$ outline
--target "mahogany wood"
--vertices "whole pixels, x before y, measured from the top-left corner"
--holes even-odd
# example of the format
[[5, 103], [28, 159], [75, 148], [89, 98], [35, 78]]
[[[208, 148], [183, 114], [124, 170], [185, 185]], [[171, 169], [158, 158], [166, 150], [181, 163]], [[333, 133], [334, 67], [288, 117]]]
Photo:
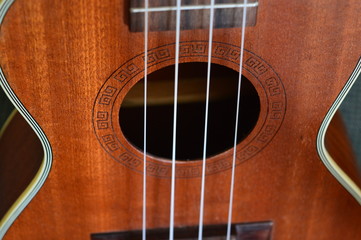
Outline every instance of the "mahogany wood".
[[[142, 174], [126, 167], [113, 159], [101, 146], [94, 132], [92, 114], [98, 92], [109, 77], [120, 66], [143, 52], [143, 33], [130, 33], [126, 21], [127, 17], [124, 0], [107, 1], [52, 1], [42, 0], [34, 1], [16, 0], [7, 13], [2, 25], [0, 39], [1, 66], [10, 85], [24, 105], [44, 131], [52, 146], [53, 162], [50, 174], [43, 187], [14, 223], [5, 236], [6, 240], [27, 239], [90, 239], [90, 233], [140, 229], [142, 224]], [[305, 240], [356, 239], [361, 233], [361, 207], [333, 177], [320, 160], [316, 150], [316, 136], [322, 120], [349, 77], [360, 56], [361, 27], [357, 16], [361, 11], [361, 7], [357, 0], [343, 1], [315, 0], [280, 1], [260, 1], [256, 26], [247, 28], [245, 48], [265, 60], [279, 76], [284, 86], [287, 102], [285, 115], [281, 126], [269, 144], [251, 158], [237, 166], [233, 215], [233, 222], [274, 221], [273, 240]], [[206, 176], [204, 224], [225, 224], [227, 218], [230, 170], [225, 170]], [[175, 225], [198, 225], [200, 177], [176, 179]], [[147, 200], [148, 228], [159, 228], [168, 227], [169, 215], [170, 179], [148, 176]], [[215, 29], [213, 41], [240, 46], [240, 29]], [[153, 48], [174, 43], [175, 31], [151, 32], [149, 46]], [[207, 41], [208, 30], [188, 30], [181, 33], [181, 41]], [[253, 132], [238, 146], [241, 150], [257, 133]], [[223, 59], [213, 58], [214, 62], [231, 67], [230, 63]], [[262, 106], [260, 121], [267, 116], [267, 105]], [[213, 162], [230, 154], [226, 152], [208, 160]], [[176, 167], [194, 166], [194, 162], [178, 163]], [[150, 157], [150, 161], [166, 164], [164, 160]], [[194, 61], [196, 57], [184, 57], [182, 62]], [[162, 64], [152, 66], [151, 71], [166, 65]], [[142, 154], [127, 145], [138, 157]], [[262, 93], [261, 87], [256, 87]]]

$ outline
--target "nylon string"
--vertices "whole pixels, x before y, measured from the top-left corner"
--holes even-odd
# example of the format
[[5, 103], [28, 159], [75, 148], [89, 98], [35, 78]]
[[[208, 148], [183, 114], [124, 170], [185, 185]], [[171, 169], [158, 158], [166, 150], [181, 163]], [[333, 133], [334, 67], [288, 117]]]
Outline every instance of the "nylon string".
[[[236, 115], [235, 126], [234, 140], [233, 149], [232, 170], [231, 181], [230, 192], [229, 205], [228, 218], [227, 231], [227, 235], [226, 239], [229, 240], [231, 239], [231, 224], [232, 218], [233, 200], [234, 186], [235, 172], [236, 150], [237, 141], [238, 127], [239, 111], [240, 101], [240, 97], [242, 81], [242, 71], [243, 69], [242, 64], [243, 60], [244, 48], [245, 31], [246, 21], [247, 7], [243, 8], [242, 26], [242, 30], [241, 49], [240, 56], [239, 71], [237, 101]], [[244, 0], [244, 5], [247, 6], [247, 0]]]
[[215, 4], [214, 0], [211, 0], [210, 7], [209, 38], [208, 47], [207, 76], [206, 99], [205, 113], [204, 132], [203, 150], [202, 167], [201, 193], [200, 202], [199, 224], [198, 239], [198, 240], [202, 240], [203, 234], [203, 227], [204, 207], [204, 201], [205, 183], [206, 161], [207, 144], [208, 122], [209, 97], [209, 93], [211, 74], [211, 69], [212, 47], [213, 32], [214, 10], [214, 4]]
[[[175, 194], [175, 170], [176, 150], [177, 106], [178, 91], [179, 53], [180, 31], [181, 0], [177, 0], [176, 15], [176, 33], [175, 56], [174, 94], [173, 121], [172, 157], [171, 186], [170, 222], [169, 239], [174, 240], [174, 216]], [[214, 0], [211, 0], [210, 11], [210, 22], [208, 56], [206, 101], [205, 120], [202, 168], [201, 198], [200, 203], [200, 209], [199, 228], [198, 239], [201, 240], [203, 233], [204, 198], [206, 161], [206, 154], [208, 122], [209, 90], [210, 81], [211, 63], [212, 44], [213, 34], [214, 4]], [[242, 31], [241, 48], [239, 70], [236, 117], [235, 126], [232, 166], [232, 171], [230, 191], [229, 205], [227, 229], [227, 240], [231, 240], [231, 226], [233, 202], [235, 171], [236, 149], [237, 142], [238, 126], [240, 99], [242, 80], [241, 81], [243, 68], [242, 66], [243, 58], [246, 20], [247, 8], [247, 0], [244, 0], [244, 4], [242, 22]], [[142, 239], [146, 240], [146, 162], [147, 130], [147, 70], [148, 48], [148, 0], [145, 0], [144, 39], [144, 49], [145, 53], [144, 62], [144, 131], [144, 143], [143, 188], [143, 211], [142, 234]]]
[[175, 57], [175, 65], [174, 88], [174, 96], [173, 119], [173, 129], [172, 152], [172, 161], [171, 184], [171, 195], [170, 216], [170, 220], [169, 239], [172, 240], [174, 239], [174, 213], [175, 191], [175, 171], [176, 149], [176, 142], [177, 110], [178, 87], [179, 56], [179, 52], [180, 32], [180, 26], [181, 4], [181, 0], [177, 0], [176, 19], [176, 34]]
[[147, 174], [146, 169], [147, 158], [146, 160], [147, 154], [147, 77], [148, 69], [147, 71], [148, 65], [147, 67], [148, 57], [148, 4], [148, 0], [145, 0], [145, 5], [144, 26], [144, 118], [143, 133], [144, 137], [143, 142], [144, 151], [143, 158], [143, 198], [142, 221], [142, 240], [146, 240], [146, 202], [147, 204], [146, 197], [146, 178]]

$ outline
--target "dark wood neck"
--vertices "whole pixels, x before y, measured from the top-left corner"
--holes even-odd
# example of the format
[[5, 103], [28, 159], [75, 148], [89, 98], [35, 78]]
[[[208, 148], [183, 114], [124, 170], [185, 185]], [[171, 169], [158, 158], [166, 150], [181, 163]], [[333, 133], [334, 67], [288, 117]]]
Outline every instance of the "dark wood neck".
[[[144, 6], [144, 0], [131, 0], [130, 9], [130, 27], [131, 31], [144, 31], [144, 13], [148, 10], [149, 14], [149, 31], [160, 31], [175, 30], [176, 22], [176, 0], [163, 0], [149, 1], [148, 9], [146, 10]], [[214, 28], [223, 28], [242, 27], [243, 8], [247, 6], [247, 13], [246, 26], [253, 26], [256, 24], [256, 20], [258, 5], [258, 0], [248, 0], [246, 5], [243, 0], [218, 0], [213, 7], [215, 12], [214, 16]], [[204, 29], [209, 28], [209, 17], [211, 6], [209, 0], [183, 0], [181, 6], [181, 30], [192, 29]]]

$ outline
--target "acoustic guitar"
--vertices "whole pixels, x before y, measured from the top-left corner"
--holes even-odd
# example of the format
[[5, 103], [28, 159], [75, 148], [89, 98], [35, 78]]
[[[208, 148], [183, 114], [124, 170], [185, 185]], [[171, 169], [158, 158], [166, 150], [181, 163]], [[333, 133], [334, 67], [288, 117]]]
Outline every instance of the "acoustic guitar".
[[[333, 0], [233, 0], [170, 0], [48, 1], [5, 0], [0, 7], [1, 86], [40, 139], [44, 153], [44, 160], [31, 167], [28, 180], [16, 201], [4, 209], [0, 224], [0, 237], [8, 240], [25, 239], [75, 239], [79, 240], [152, 239], [245, 239], [305, 240], [356, 239], [361, 235], [361, 204], [360, 178], [345, 167], [341, 146], [325, 140], [327, 128], [336, 110], [361, 71], [361, 24], [357, 17], [361, 10], [358, 0], [341, 1]], [[6, 185], [17, 186], [12, 178]]]

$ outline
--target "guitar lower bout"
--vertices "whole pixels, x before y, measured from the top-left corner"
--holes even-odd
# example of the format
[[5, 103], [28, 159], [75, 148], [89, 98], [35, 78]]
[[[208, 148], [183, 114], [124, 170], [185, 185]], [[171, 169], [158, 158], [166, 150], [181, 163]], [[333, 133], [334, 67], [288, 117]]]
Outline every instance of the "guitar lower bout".
[[[260, 225], [263, 238], [282, 240], [311, 240], [356, 239], [361, 233], [360, 185], [356, 175], [347, 170], [345, 162], [332, 149], [326, 133], [332, 117], [361, 70], [359, 59], [361, 29], [355, 16], [361, 12], [361, 5], [356, 1], [305, 0], [251, 1], [236, 4], [237, 10], [229, 9], [242, 19], [243, 30], [235, 23], [228, 24], [223, 18], [228, 10], [214, 11], [221, 27], [216, 29], [197, 29], [193, 26], [205, 27], [213, 7], [209, 5], [198, 5], [200, 1], [186, 1], [195, 5], [175, 6], [175, 1], [149, 1], [152, 11], [164, 11], [157, 16], [180, 17], [177, 32], [164, 28], [152, 31], [137, 32], [138, 26], [131, 30], [133, 24], [141, 25], [134, 17], [146, 15], [142, 1], [136, 1], [136, 7], [123, 0], [96, 1], [6, 0], [0, 7], [1, 32], [0, 37], [0, 83], [6, 93], [40, 140], [44, 158], [28, 164], [21, 160], [13, 169], [32, 167], [32, 175], [21, 191], [17, 189], [17, 200], [0, 200], [1, 209], [0, 237], [6, 240], [33, 239], [71, 239], [87, 240], [125, 233], [138, 235], [142, 227], [150, 235], [157, 230], [172, 229], [181, 234], [203, 225], [215, 229], [229, 222], [249, 229]], [[149, 81], [148, 114], [149, 120], [146, 151], [143, 145], [143, 92], [146, 77]], [[205, 75], [210, 75], [208, 142], [203, 144], [205, 124]], [[0, 196], [8, 196], [1, 187], [16, 188], [14, 171], [6, 171], [1, 177], [10, 175], [14, 180], [0, 180]], [[178, 115], [172, 114], [173, 92], [178, 92]], [[168, 128], [177, 120], [181, 128], [173, 127], [175, 134], [164, 134], [159, 129]], [[239, 107], [235, 104], [239, 79], [242, 84]], [[200, 19], [200, 24], [191, 25], [186, 17]], [[161, 27], [156, 18], [150, 18], [152, 26]], [[217, 8], [225, 8], [231, 5], [217, 1]], [[179, 91], [171, 91], [179, 78]], [[252, 14], [247, 25], [246, 13]], [[240, 115], [237, 123], [235, 115], [238, 110]], [[240, 131], [234, 130], [238, 123]], [[229, 135], [236, 136], [227, 141]]]

